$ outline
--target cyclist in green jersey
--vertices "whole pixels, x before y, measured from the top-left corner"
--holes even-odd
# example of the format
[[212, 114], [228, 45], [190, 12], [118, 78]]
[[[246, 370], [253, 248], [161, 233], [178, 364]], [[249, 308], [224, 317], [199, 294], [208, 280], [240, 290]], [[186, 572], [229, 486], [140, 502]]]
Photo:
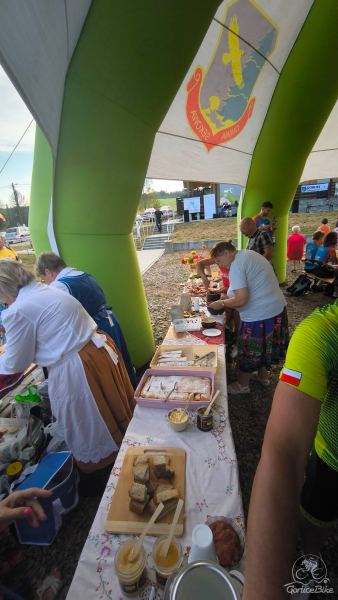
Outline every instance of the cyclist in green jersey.
[[320, 543], [325, 539], [330, 528], [338, 519], [338, 301], [332, 304], [317, 309], [298, 326], [291, 339], [287, 353], [286, 361], [277, 386], [263, 444], [262, 453], [255, 477], [250, 505], [248, 524], [246, 581], [243, 600], [282, 600], [286, 597], [285, 586], [291, 579], [291, 569], [296, 546], [299, 521], [299, 504], [301, 508], [303, 526], [302, 531], [303, 551], [318, 554], [320, 550]]

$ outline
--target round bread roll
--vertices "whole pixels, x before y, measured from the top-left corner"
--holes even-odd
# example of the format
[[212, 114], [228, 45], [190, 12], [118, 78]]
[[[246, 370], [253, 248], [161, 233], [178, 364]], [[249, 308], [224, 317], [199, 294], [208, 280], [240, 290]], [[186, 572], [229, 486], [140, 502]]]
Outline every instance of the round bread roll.
[[212, 530], [214, 543], [217, 556], [222, 567], [231, 567], [238, 563], [241, 557], [241, 546], [239, 536], [230, 524], [224, 521], [219, 520], [209, 525], [210, 529]]

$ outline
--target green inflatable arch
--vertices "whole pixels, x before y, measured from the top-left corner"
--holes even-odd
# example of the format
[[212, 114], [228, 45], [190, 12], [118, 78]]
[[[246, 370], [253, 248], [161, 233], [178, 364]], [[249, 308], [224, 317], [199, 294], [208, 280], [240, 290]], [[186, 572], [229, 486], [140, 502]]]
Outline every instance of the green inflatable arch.
[[32, 207], [30, 225], [36, 251], [48, 250], [46, 234], [51, 194], [53, 193], [54, 232], [59, 252], [67, 263], [90, 272], [98, 278], [122, 326], [135, 366], [143, 365], [152, 355], [154, 348], [152, 331], [132, 234], [133, 226], [155, 135], [214, 15], [219, 0], [197, 3], [192, 1], [158, 2], [154, 0], [132, 6], [109, 0], [100, 0], [91, 6], [67, 74], [53, 187], [52, 182], [52, 164], [49, 147], [42, 133], [37, 131], [31, 198]]
[[334, 0], [316, 0], [296, 41], [280, 76], [255, 148], [242, 205], [242, 217], [255, 215], [259, 210], [262, 202], [269, 200], [274, 204], [274, 214], [277, 218], [276, 245], [273, 261], [279, 281], [284, 281], [286, 274], [286, 249], [288, 213], [307, 158], [321, 131], [337, 99], [338, 93], [337, 61], [338, 51], [338, 38], [336, 29], [338, 20], [338, 3]]
[[[110, 0], [100, 0], [92, 3], [67, 73], [56, 158], [53, 163], [49, 146], [41, 131], [37, 129], [31, 198], [30, 225], [35, 248], [38, 253], [50, 248], [46, 230], [52, 224], [58, 251], [69, 264], [93, 273], [99, 280], [122, 325], [135, 365], [140, 366], [149, 359], [153, 351], [153, 336], [133, 239], [131, 233], [155, 135], [196, 53], [220, 2], [216, 0], [205, 2], [182, 1], [121, 4]], [[335, 0], [316, 0], [284, 66], [255, 148], [242, 207], [242, 216], [252, 215], [259, 210], [261, 202], [268, 199], [274, 203], [278, 223], [275, 265], [280, 281], [285, 278], [285, 252], [287, 229], [287, 213], [307, 157], [337, 98], [336, 57], [338, 53], [338, 38], [336, 31], [338, 4]]]

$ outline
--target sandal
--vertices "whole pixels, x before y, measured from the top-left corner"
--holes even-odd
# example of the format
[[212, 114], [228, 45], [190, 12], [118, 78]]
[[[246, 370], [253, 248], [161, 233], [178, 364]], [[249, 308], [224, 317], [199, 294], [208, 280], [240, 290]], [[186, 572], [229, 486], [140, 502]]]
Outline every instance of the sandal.
[[59, 591], [62, 586], [61, 574], [58, 568], [54, 567], [51, 572], [43, 581], [41, 585], [37, 591], [37, 597], [41, 600], [51, 600], [56, 599]]
[[236, 381], [227, 386], [228, 393], [234, 395], [245, 394], [250, 393], [250, 387], [247, 385], [242, 385], [237, 381]]

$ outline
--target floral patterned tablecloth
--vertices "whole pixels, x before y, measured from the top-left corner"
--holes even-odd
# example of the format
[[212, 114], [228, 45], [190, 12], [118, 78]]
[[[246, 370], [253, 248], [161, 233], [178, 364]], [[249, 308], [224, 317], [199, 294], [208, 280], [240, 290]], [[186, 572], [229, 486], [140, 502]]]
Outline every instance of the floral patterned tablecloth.
[[[186, 558], [189, 553], [192, 531], [195, 525], [206, 521], [207, 517], [223, 515], [234, 520], [239, 528], [244, 532], [243, 512], [236, 457], [228, 413], [224, 346], [218, 346], [218, 367], [214, 389], [220, 389], [221, 393], [214, 409], [214, 430], [207, 433], [199, 431], [196, 426], [196, 413], [191, 411], [190, 424], [185, 432], [175, 433], [165, 419], [166, 411], [161, 409], [152, 409], [137, 406], [124, 439], [94, 521], [81, 555], [72, 583], [66, 600], [121, 599], [126, 597], [122, 592], [115, 574], [113, 563], [115, 553], [120, 545], [128, 536], [106, 533], [104, 525], [126, 451], [128, 447], [149, 445], [153, 446], [182, 447], [186, 452], [186, 466], [185, 531], [181, 541]], [[151, 555], [152, 546], [155, 538], [147, 536], [145, 544], [148, 560], [148, 581], [139, 598], [148, 599], [155, 577]], [[156, 587], [155, 599], [160, 600], [164, 593]]]

